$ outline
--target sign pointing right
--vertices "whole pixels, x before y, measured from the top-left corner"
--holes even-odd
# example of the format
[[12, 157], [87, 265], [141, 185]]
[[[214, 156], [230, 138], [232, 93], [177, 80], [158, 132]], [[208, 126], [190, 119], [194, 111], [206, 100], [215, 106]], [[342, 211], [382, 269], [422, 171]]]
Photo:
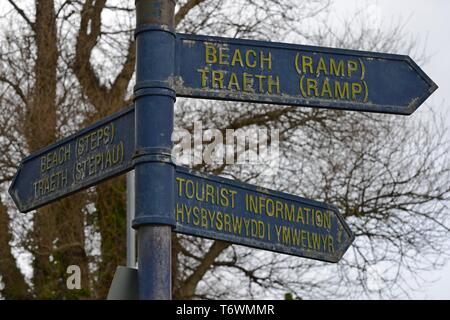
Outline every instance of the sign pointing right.
[[175, 232], [229, 242], [261, 249], [323, 261], [336, 263], [340, 260], [354, 240], [355, 236], [336, 207], [328, 204], [280, 192], [233, 180], [194, 171], [177, 165], [175, 176], [175, 206], [174, 211], [176, 222]]
[[176, 92], [178, 96], [288, 105], [408, 115], [415, 111], [438, 87], [409, 56], [400, 55], [280, 43], [182, 34], [177, 34], [177, 47]]

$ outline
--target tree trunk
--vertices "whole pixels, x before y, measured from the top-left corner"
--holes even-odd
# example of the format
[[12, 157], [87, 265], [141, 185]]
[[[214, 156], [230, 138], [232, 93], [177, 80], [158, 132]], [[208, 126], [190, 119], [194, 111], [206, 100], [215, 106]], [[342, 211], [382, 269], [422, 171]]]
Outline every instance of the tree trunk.
[[[78, 196], [43, 208], [34, 213], [34, 230], [31, 234], [32, 251], [36, 254], [33, 262], [34, 282], [34, 290], [37, 298], [68, 298], [89, 295], [89, 278], [88, 265], [84, 247], [84, 216], [82, 211], [83, 203]], [[57, 31], [54, 1], [50, 0], [38, 0], [36, 4], [36, 19], [34, 26], [36, 45], [36, 60], [34, 68], [35, 82], [25, 124], [25, 134], [30, 153], [54, 142], [58, 137], [56, 100], [57, 94], [57, 66], [58, 62]], [[66, 270], [69, 265], [78, 265], [82, 272], [82, 284], [84, 291], [68, 291], [66, 285]]]
[[27, 299], [31, 298], [28, 286], [24, 279], [24, 276], [19, 269], [15, 259], [11, 252], [11, 246], [12, 236], [9, 225], [10, 220], [7, 212], [7, 208], [0, 201], [0, 272], [4, 286], [2, 293], [3, 297], [7, 299]]

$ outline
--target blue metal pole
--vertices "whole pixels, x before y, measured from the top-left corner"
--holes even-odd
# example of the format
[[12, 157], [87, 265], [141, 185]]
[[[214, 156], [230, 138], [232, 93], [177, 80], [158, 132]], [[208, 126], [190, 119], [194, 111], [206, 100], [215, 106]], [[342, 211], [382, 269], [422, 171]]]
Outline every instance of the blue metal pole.
[[171, 299], [171, 232], [176, 222], [173, 214], [174, 202], [174, 166], [171, 160], [171, 154], [175, 92], [172, 87], [175, 64], [175, 43], [174, 16], [175, 0], [136, 0], [136, 85], [134, 89], [136, 134], [134, 159], [135, 167], [135, 218], [132, 226], [137, 230], [139, 298], [147, 300]]
[[136, 268], [136, 250], [135, 252], [136, 244], [136, 236], [135, 231], [132, 227], [132, 222], [135, 216], [135, 181], [135, 171], [133, 170], [126, 174], [127, 195], [127, 248], [126, 258], [127, 260], [127, 267], [132, 268]]

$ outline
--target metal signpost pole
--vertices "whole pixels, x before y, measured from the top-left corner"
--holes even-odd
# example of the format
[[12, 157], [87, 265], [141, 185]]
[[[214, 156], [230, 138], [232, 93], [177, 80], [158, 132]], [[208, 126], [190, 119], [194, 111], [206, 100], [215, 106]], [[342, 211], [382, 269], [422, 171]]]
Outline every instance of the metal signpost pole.
[[134, 201], [135, 197], [135, 171], [133, 170], [128, 172], [126, 176], [127, 182], [126, 181], [127, 187], [127, 254], [126, 258], [127, 260], [127, 267], [132, 268], [136, 268], [136, 250], [135, 252], [136, 244], [136, 238], [135, 231], [132, 227], [132, 221], [135, 216], [135, 205]]
[[136, 0], [136, 85], [134, 90], [135, 104], [135, 153], [134, 157], [135, 171], [135, 218], [132, 226], [137, 230], [139, 298], [147, 300], [171, 299], [171, 233], [175, 223], [173, 213], [174, 203], [174, 192], [173, 183], [175, 170], [171, 158], [171, 154], [175, 92], [172, 87], [172, 80], [174, 72], [175, 57], [174, 0]]

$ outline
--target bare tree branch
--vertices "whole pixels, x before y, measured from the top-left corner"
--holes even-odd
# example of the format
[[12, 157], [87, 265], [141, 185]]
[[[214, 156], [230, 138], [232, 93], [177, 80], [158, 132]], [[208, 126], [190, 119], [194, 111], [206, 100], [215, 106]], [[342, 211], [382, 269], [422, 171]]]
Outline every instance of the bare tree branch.
[[179, 24], [192, 9], [202, 3], [206, 1], [204, 0], [189, 0], [181, 7], [175, 15], [175, 26]]
[[14, 8], [17, 12], [26, 22], [31, 28], [31, 29], [35, 31], [35, 24], [31, 21], [23, 10], [16, 4], [14, 0], [8, 0], [8, 1]]

